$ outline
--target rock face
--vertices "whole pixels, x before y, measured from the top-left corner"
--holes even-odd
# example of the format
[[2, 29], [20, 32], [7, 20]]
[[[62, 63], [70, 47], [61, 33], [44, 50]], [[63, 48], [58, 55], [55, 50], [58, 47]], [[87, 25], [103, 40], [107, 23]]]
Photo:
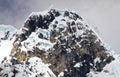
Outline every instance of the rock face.
[[[14, 57], [17, 58], [18, 62], [22, 63], [21, 62], [26, 60], [30, 57], [36, 56], [42, 59], [43, 62], [47, 64], [51, 64], [49, 67], [54, 73], [57, 77], [62, 71], [64, 73], [63, 77], [86, 77], [86, 74], [90, 72], [90, 69], [93, 69], [95, 71], [102, 71], [103, 67], [114, 59], [110, 54], [106, 52], [107, 50], [104, 46], [101, 41], [90, 28], [83, 20], [78, 14], [72, 12], [66, 11], [61, 11], [53, 9], [49, 10], [42, 13], [33, 13], [26, 21], [21, 29], [22, 32], [16, 36], [16, 39], [14, 43], [13, 49], [14, 55], [15, 53]], [[44, 48], [42, 49], [38, 46], [42, 45], [42, 42], [41, 41], [35, 42], [35, 45], [30, 49], [32, 50], [27, 49], [27, 42], [24, 40], [27, 40], [32, 33], [35, 33], [35, 38], [45, 40], [50, 42], [53, 46], [46, 50]], [[22, 51], [21, 45], [26, 47], [26, 52]], [[46, 47], [48, 43], [49, 42], [46, 42]], [[24, 45], [21, 44], [23, 43]]]
[[[29, 67], [29, 68], [24, 70], [28, 70], [33, 73], [36, 73], [35, 70], [37, 67], [35, 69], [28, 64], [32, 64], [28, 61], [32, 59], [31, 58], [37, 57], [38, 62], [40, 58], [40, 62], [43, 62], [43, 64], [51, 64], [47, 67], [45, 66], [48, 70], [52, 69], [52, 72], [50, 71], [37, 74], [33, 76], [29, 75], [24, 75], [27, 77], [74, 77], [87, 77], [87, 74], [92, 70], [97, 72], [101, 72], [106, 65], [110, 63], [114, 60], [114, 56], [110, 55], [107, 49], [102, 42], [94, 32], [84, 21], [79, 15], [73, 12], [67, 11], [62, 11], [54, 9], [50, 9], [43, 12], [40, 12], [32, 13], [26, 21], [20, 30], [21, 31], [17, 33], [15, 37], [16, 38], [13, 44], [13, 47], [11, 51], [11, 62], [14, 67], [16, 67], [16, 65], [21, 65], [19, 66], [25, 65]], [[13, 74], [15, 74], [11, 77], [15, 77], [19, 75], [14, 75], [19, 71], [14, 70]], [[1, 68], [2, 71], [5, 68]], [[45, 76], [45, 74], [49, 74], [47, 75]]]

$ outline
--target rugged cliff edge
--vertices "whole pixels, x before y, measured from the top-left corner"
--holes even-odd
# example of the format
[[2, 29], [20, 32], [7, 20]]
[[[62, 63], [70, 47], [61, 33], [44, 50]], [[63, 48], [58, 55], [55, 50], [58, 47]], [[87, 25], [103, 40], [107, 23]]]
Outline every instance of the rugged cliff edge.
[[[33, 12], [28, 18], [23, 25], [20, 30], [16, 32], [11, 40], [13, 40], [12, 44], [12, 48], [10, 50], [11, 52], [8, 59], [6, 56], [1, 63], [0, 66], [0, 77], [98, 77], [102, 76], [103, 73], [105, 75], [102, 77], [118, 77], [119, 74], [117, 73], [117, 76], [115, 72], [117, 70], [117, 72], [120, 71], [120, 69], [115, 68], [118, 68], [114, 66], [118, 63], [119, 63], [119, 56], [114, 54], [113, 51], [106, 47], [102, 41], [96, 33], [83, 19], [83, 18], [76, 13], [69, 11], [63, 10], [52, 9], [41, 12]], [[114, 71], [108, 69], [108, 67], [111, 67], [111, 69], [116, 69], [116, 70]], [[114, 72], [115, 74], [111, 75], [112, 72]], [[4, 50], [0, 50], [1, 52], [3, 51], [4, 53]]]

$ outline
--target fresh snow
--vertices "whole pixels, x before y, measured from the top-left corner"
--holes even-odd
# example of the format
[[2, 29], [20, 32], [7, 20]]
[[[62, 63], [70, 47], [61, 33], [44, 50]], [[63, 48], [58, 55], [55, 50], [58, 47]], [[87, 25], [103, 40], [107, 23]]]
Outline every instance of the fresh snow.
[[0, 53], [1, 51], [0, 56], [0, 64], [1, 62], [5, 57], [8, 58], [9, 58], [9, 56], [11, 52], [12, 48], [12, 43], [14, 42], [8, 40], [2, 41], [0, 44]]
[[50, 69], [47, 64], [44, 64], [41, 59], [37, 57], [32, 57], [34, 58], [30, 58], [28, 61], [30, 65], [29, 64], [29, 69], [30, 67], [32, 71], [32, 75], [29, 77], [35, 77], [36, 73], [37, 74], [45, 75], [42, 77], [56, 77]]
[[[4, 63], [0, 64], [0, 68], [3, 69], [0, 73], [0, 77], [13, 77], [15, 75], [15, 77], [56, 77], [53, 72], [52, 72], [48, 66], [48, 64], [44, 64], [40, 58], [36, 57], [31, 57], [33, 58], [28, 59], [27, 63], [29, 64], [19, 64], [11, 65], [13, 64], [9, 61], [11, 60], [5, 60]], [[16, 75], [14, 72], [15, 69], [17, 71]]]
[[120, 67], [119, 69], [120, 65], [120, 60], [119, 56], [115, 55], [114, 54], [115, 60], [111, 62], [111, 63], [106, 65], [103, 70], [102, 72], [95, 72], [91, 70], [91, 71], [88, 75], [88, 77], [120, 77]]
[[74, 67], [79, 68], [79, 67], [83, 65], [81, 64], [83, 63], [79, 62], [75, 64]]
[[10, 25], [2, 25], [4, 24], [0, 25], [0, 38], [6, 37], [5, 36], [5, 34], [8, 30], [9, 31], [9, 35], [8, 33], [9, 36], [9, 39], [13, 37], [12, 36], [17, 30], [17, 29]]
[[[52, 48], [54, 44], [54, 43], [52, 43], [49, 40], [46, 40], [46, 39], [41, 39], [41, 38], [39, 38], [37, 35], [39, 35], [37, 34], [38, 32], [32, 32], [32, 34], [28, 37], [28, 39], [22, 42], [23, 45], [22, 48], [21, 48], [23, 51], [27, 51], [27, 48], [28, 50], [32, 50], [33, 47], [35, 46], [38, 47], [39, 49], [41, 49], [41, 50], [48, 50], [49, 48]], [[46, 33], [43, 34], [46, 37], [48, 37], [48, 39], [50, 38], [50, 35], [49, 32], [46, 31]], [[46, 34], [46, 33], [48, 33]], [[26, 46], [24, 47], [24, 46]], [[27, 47], [25, 48], [25, 47]]]
[[60, 77], [64, 77], [64, 72], [62, 72], [57, 76]]
[[[1, 62], [5, 57], [8, 58], [9, 58], [9, 55], [11, 51], [13, 42], [14, 41], [13, 34], [18, 30], [12, 26], [8, 25], [0, 25], [0, 52], [1, 52], [0, 55], [0, 64]], [[5, 34], [8, 30], [9, 31], [8, 38], [4, 40], [1, 39], [2, 38], [6, 37], [5, 36]], [[12, 40], [10, 39], [13, 38]]]

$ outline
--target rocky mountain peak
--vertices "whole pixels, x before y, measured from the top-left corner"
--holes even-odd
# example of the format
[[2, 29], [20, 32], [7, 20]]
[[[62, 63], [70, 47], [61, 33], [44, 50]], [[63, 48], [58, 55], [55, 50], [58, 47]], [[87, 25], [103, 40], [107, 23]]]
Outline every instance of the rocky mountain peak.
[[[61, 72], [64, 72], [64, 76], [67, 77], [86, 77], [86, 74], [90, 72], [90, 69], [92, 69], [100, 72], [106, 64], [110, 63], [114, 59], [110, 54], [106, 52], [108, 50], [103, 46], [101, 41], [94, 32], [84, 21], [79, 15], [73, 12], [56, 10], [57, 9], [50, 9], [52, 10], [43, 11], [45, 12], [32, 13], [26, 21], [21, 29], [21, 33], [16, 37], [13, 48], [12, 53], [14, 53], [14, 57], [17, 58], [18, 62], [26, 61], [27, 59], [31, 57], [36, 56], [42, 59], [42, 61], [46, 64], [51, 64], [49, 67], [54, 73], [57, 77]], [[19, 42], [19, 46], [15, 44]]]
[[[111, 63], [115, 58], [109, 53], [107, 48], [104, 45], [104, 44], [91, 27], [83, 20], [81, 16], [76, 13], [69, 11], [65, 10], [52, 9], [41, 12], [34, 12], [30, 15], [16, 35], [10, 55], [11, 56], [10, 63], [8, 66], [10, 68], [11, 66], [11, 70], [8, 71], [13, 73], [11, 74], [14, 74], [10, 76], [16, 77], [22, 75], [20, 76], [31, 77], [88, 77], [88, 73], [92, 70], [96, 72], [101, 72], [106, 65]], [[24, 69], [20, 71], [25, 71], [23, 74], [23, 72], [18, 74], [20, 68]], [[4, 67], [2, 66], [1, 70], [8, 67]], [[21, 66], [18, 69], [17, 66]], [[4, 65], [5, 60], [2, 65]], [[40, 71], [43, 69], [45, 71]], [[31, 59], [32, 60], [34, 61], [32, 63]]]

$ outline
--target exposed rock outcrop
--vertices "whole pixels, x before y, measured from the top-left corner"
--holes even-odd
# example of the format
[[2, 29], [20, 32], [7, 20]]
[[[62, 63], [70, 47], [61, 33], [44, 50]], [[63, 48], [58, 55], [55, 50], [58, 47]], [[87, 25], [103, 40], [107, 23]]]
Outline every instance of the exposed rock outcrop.
[[[104, 45], [98, 37], [94, 32], [84, 21], [79, 15], [73, 12], [67, 11], [62, 11], [54, 9], [52, 9], [44, 12], [32, 13], [29, 17], [25, 22], [21, 29], [21, 33], [18, 33], [14, 42], [12, 51], [11, 52], [12, 57], [16, 58], [18, 62], [16, 63], [22, 63], [26, 62], [26, 60], [32, 57], [38, 57], [46, 64], [51, 64], [49, 67], [54, 73], [56, 76], [65, 77], [86, 77], [87, 73], [89, 73], [91, 69], [98, 72], [102, 71], [103, 68], [112, 61], [115, 59], [107, 52], [107, 50]], [[63, 76], [60, 76], [60, 73], [63, 72]]]

